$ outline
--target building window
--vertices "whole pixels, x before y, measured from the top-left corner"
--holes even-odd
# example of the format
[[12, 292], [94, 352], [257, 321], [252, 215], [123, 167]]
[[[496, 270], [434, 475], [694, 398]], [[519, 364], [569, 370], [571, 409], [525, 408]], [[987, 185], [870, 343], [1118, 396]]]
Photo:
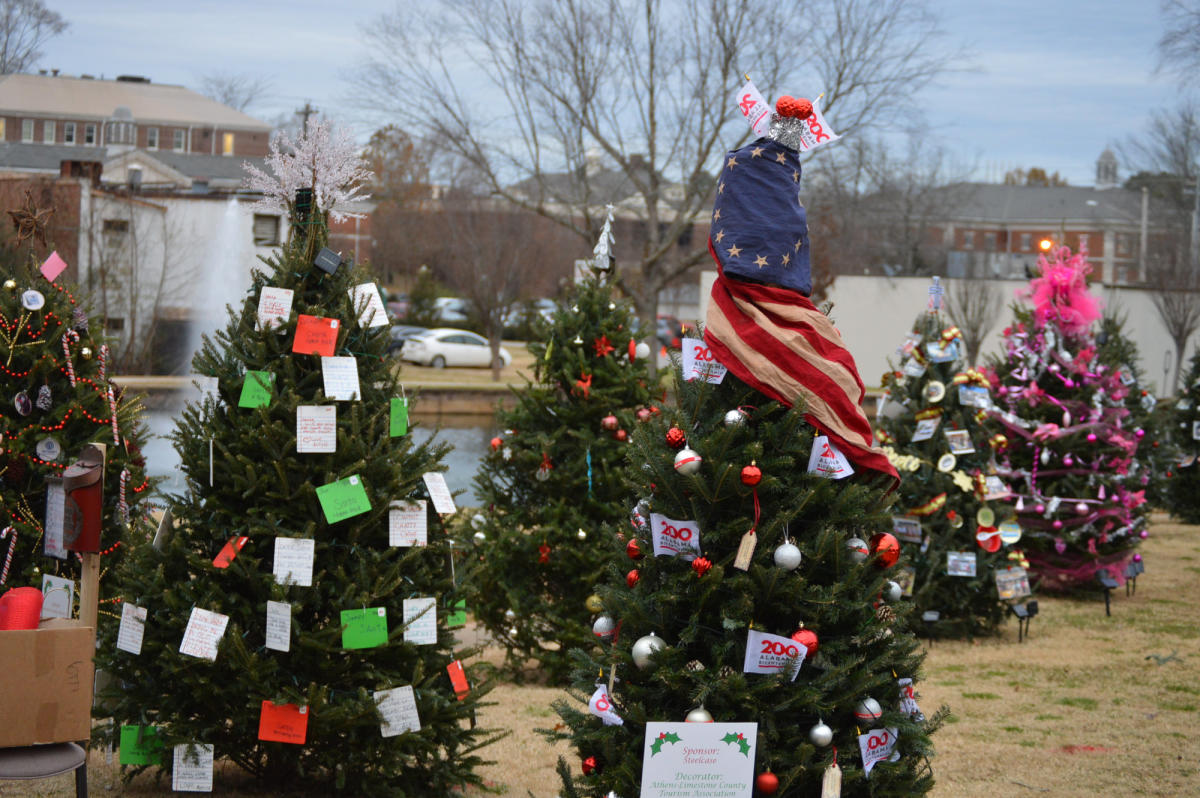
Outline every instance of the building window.
[[173, 134], [173, 149], [177, 152], [183, 152], [185, 148], [185, 131], [181, 129], [176, 129]]
[[1118, 255], [1127, 255], [1129, 251], [1129, 237], [1124, 234], [1117, 234], [1116, 239], [1116, 247]]
[[156, 150], [159, 145], [159, 132], [157, 127], [147, 128], [147, 149]]
[[34, 141], [34, 120], [30, 119], [24, 119], [22, 122], [22, 134], [21, 141], [25, 143], [30, 143]]
[[997, 236], [995, 232], [985, 232], [984, 237], [984, 248], [988, 251], [996, 251]]
[[253, 237], [255, 246], [279, 246], [280, 220], [279, 216], [264, 214], [255, 214], [253, 218]]
[[56, 140], [56, 123], [51, 120], [43, 120], [43, 143], [48, 144], [54, 144]]
[[63, 143], [67, 145], [74, 145], [76, 142], [76, 123], [72, 122], [66, 122], [64, 125], [64, 136]]
[[102, 222], [102, 240], [105, 247], [114, 250], [122, 248], [127, 240], [129, 228], [129, 221], [126, 219], [104, 219]]
[[975, 231], [964, 231], [962, 249], [973, 249], [975, 242]]
[[97, 128], [94, 123], [89, 123], [85, 125], [84, 140], [83, 144], [90, 146], [96, 146], [96, 136]]
[[1028, 251], [1032, 249], [1032, 233], [1023, 233], [1020, 237], [1020, 251]]
[[124, 319], [120, 317], [113, 318], [112, 316], [106, 319], [105, 327], [107, 332], [114, 333], [124, 330]]
[[234, 134], [228, 132], [223, 134], [222, 139], [222, 154], [226, 156], [232, 156], [234, 149]]

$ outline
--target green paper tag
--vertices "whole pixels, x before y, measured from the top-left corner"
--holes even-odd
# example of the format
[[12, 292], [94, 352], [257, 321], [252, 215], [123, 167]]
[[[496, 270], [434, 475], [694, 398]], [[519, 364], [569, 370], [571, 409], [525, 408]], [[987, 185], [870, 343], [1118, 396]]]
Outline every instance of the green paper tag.
[[467, 623], [466, 604], [465, 599], [457, 601], [453, 604], [453, 608], [446, 616], [446, 628], [454, 628], [463, 626]]
[[393, 397], [390, 401], [390, 437], [398, 437], [403, 436], [407, 433], [408, 427], [408, 405], [407, 398], [397, 397]]
[[[162, 743], [157, 734], [157, 728], [152, 726], [139, 727], [123, 725], [120, 730], [119, 755], [119, 765], [162, 765]], [[139, 730], [141, 730], [141, 738], [139, 743]]]
[[353, 649], [372, 648], [387, 643], [388, 633], [385, 607], [348, 610], [341, 611], [343, 649]]
[[328, 523], [334, 523], [370, 510], [371, 506], [360, 478], [356, 475], [317, 488], [316, 493]]
[[239, 400], [238, 406], [242, 408], [254, 408], [269, 405], [271, 400], [271, 394], [275, 378], [274, 373], [266, 371], [247, 371]]

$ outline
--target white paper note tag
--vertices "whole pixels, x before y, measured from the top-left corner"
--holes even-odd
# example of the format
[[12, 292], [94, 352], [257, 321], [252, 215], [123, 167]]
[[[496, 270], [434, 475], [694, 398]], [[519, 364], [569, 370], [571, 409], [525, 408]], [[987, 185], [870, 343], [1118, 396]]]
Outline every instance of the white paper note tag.
[[273, 573], [277, 584], [290, 584], [303, 587], [311, 587], [315, 547], [315, 540], [310, 538], [276, 537], [275, 541]]
[[214, 745], [181, 744], [174, 747], [172, 774], [172, 791], [212, 792], [213, 780]]
[[311, 406], [299, 405], [296, 409], [296, 453], [331, 453], [336, 451], [336, 405]]
[[411, 503], [395, 501], [390, 504], [389, 515], [389, 545], [397, 547], [427, 546], [427, 500], [419, 500]]
[[404, 641], [420, 645], [437, 643], [437, 628], [436, 599], [431, 597], [420, 597], [403, 600]]
[[180, 648], [180, 652], [187, 655], [215, 661], [218, 651], [218, 647], [230, 618], [226, 615], [199, 608], [193, 606]]
[[286, 652], [290, 650], [291, 625], [291, 604], [269, 600], [267, 601], [265, 645], [268, 649]]
[[118, 631], [117, 648], [135, 655], [139, 655], [142, 647], [145, 626], [148, 612], [147, 608], [138, 606], [125, 602], [122, 606], [122, 613]]
[[436, 512], [442, 515], [454, 514], [456, 510], [452, 494], [445, 481], [444, 475], [439, 472], [428, 472], [423, 475], [423, 479]]
[[408, 731], [419, 731], [421, 727], [413, 687], [409, 685], [373, 692], [381, 719], [381, 733], [383, 737], [392, 737]]

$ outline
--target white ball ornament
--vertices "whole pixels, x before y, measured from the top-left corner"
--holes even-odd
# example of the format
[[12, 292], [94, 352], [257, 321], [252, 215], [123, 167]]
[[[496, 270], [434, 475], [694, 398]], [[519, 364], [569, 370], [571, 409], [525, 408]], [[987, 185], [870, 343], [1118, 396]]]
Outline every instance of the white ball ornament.
[[896, 581], [889, 580], [884, 589], [884, 597], [889, 602], [897, 602], [903, 597], [903, 589]]
[[710, 723], [714, 722], [713, 716], [701, 705], [688, 713], [685, 720], [690, 723]]
[[616, 626], [615, 622], [610, 616], [602, 615], [593, 623], [593, 633], [598, 637], [602, 639], [608, 639], [612, 637], [615, 631]]
[[857, 537], [852, 537], [846, 541], [846, 546], [849, 551], [852, 560], [857, 563], [865, 562], [869, 554], [869, 550], [865, 541]]
[[868, 697], [857, 704], [855, 711], [855, 718], [860, 721], [867, 722], [872, 722], [878, 720], [881, 715], [881, 708], [879, 704], [875, 699]]
[[641, 669], [645, 669], [651, 665], [651, 656], [665, 649], [666, 645], [662, 639], [652, 633], [638, 639], [633, 646], [631, 652], [635, 665]]
[[576, 535], [577, 539], [582, 540], [580, 541], [586, 540], [587, 536], [587, 532], [581, 528], [578, 528]]
[[514, 621], [516, 618], [516, 613], [512, 609], [508, 609], [505, 613], [505, 619], [510, 622]]
[[695, 475], [699, 470], [702, 462], [702, 458], [696, 451], [685, 445], [676, 455], [674, 461], [674, 467], [677, 472], [684, 475]]
[[486, 534], [481, 531], [476, 531], [473, 536], [476, 543], [483, 543], [486, 539]]
[[645, 359], [649, 357], [651, 353], [650, 346], [644, 342], [639, 342], [635, 348], [635, 354], [638, 359]]
[[833, 730], [821, 721], [810, 729], [809, 734], [810, 741], [815, 745], [819, 747], [829, 746], [833, 739]]
[[794, 570], [801, 564], [802, 556], [800, 549], [794, 544], [789, 541], [782, 544], [775, 549], [774, 554], [774, 561], [776, 565], [789, 571]]

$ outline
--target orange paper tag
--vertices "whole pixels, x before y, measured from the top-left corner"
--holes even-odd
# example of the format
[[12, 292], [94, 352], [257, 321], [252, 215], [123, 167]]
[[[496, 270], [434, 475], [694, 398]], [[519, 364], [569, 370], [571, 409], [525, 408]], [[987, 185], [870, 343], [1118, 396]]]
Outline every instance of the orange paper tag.
[[455, 660], [448, 665], [447, 668], [452, 685], [459, 701], [464, 700], [469, 692], [469, 687], [461, 661]]
[[301, 354], [312, 354], [331, 357], [334, 355], [339, 327], [339, 323], [337, 319], [305, 315], [301, 314], [298, 319], [293, 346], [293, 352]]
[[223, 547], [213, 561], [213, 565], [217, 568], [227, 568], [232, 562], [248, 540], [248, 536], [239, 536], [230, 539]]
[[300, 707], [294, 704], [277, 704], [265, 699], [262, 703], [258, 735], [258, 739], [266, 741], [275, 741], [294, 744], [305, 744], [308, 718], [308, 706]]

